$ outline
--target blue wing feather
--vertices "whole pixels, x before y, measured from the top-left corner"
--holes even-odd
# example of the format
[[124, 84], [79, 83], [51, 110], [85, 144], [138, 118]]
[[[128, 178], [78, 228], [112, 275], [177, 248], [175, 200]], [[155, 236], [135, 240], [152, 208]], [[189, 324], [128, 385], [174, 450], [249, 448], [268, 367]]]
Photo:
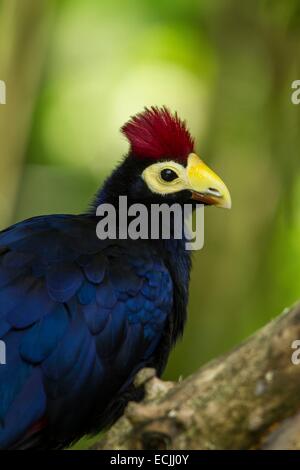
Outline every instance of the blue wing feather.
[[37, 364], [45, 360], [62, 338], [68, 326], [68, 319], [66, 310], [63, 304], [58, 304], [49, 315], [44, 316], [29, 329], [23, 336], [20, 346], [20, 356], [26, 361], [32, 364]]

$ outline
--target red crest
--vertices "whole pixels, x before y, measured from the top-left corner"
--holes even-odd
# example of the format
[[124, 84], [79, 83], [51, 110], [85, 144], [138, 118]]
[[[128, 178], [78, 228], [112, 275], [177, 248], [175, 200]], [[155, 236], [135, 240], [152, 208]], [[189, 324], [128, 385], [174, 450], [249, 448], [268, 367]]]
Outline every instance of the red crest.
[[121, 128], [121, 132], [126, 136], [130, 144], [130, 151], [135, 156], [156, 159], [169, 158], [181, 161], [185, 161], [187, 157], [194, 149], [194, 140], [187, 129], [185, 121], [180, 120], [176, 112], [174, 115], [165, 107], [160, 108], [156, 107], [151, 107], [134, 116]]

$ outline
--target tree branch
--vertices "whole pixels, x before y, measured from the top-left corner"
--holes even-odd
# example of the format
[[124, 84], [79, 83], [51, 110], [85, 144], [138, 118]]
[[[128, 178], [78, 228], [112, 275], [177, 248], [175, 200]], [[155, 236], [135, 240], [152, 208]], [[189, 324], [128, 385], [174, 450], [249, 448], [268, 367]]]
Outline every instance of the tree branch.
[[231, 352], [209, 363], [184, 381], [177, 383], [164, 382], [156, 378], [152, 369], [144, 369], [136, 376], [136, 385], [144, 384], [146, 394], [143, 403], [129, 403], [123, 416], [93, 448], [99, 449], [157, 449], [252, 449], [256, 448], [273, 449], [300, 449], [300, 414], [296, 414], [300, 407], [300, 366], [292, 364], [291, 357], [294, 351], [291, 346], [294, 340], [300, 339], [300, 303], [286, 311]]

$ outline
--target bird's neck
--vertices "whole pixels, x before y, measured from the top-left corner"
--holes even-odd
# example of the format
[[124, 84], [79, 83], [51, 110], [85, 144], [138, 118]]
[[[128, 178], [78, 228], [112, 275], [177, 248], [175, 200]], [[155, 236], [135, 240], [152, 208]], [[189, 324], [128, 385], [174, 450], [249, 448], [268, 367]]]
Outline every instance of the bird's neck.
[[[172, 324], [170, 330], [170, 342], [174, 344], [183, 331], [186, 319], [191, 262], [191, 252], [186, 249], [186, 239], [184, 231], [184, 214], [182, 211], [182, 234], [181, 238], [175, 238], [172, 229], [170, 231], [170, 236], [167, 240], [160, 237], [156, 239], [147, 238], [143, 243], [148, 243], [155, 246], [158, 252], [163, 259], [172, 277], [174, 289], [174, 311], [172, 317]], [[131, 197], [126, 190], [126, 186], [123, 185], [118, 191], [113, 191], [109, 180], [96, 196], [91, 212], [95, 214], [97, 207], [102, 204], [110, 204], [115, 208], [117, 225], [119, 226], [120, 221], [123, 217], [123, 223], [130, 223], [132, 217], [124, 217], [124, 206], [120, 208], [119, 199], [120, 195], [126, 195], [127, 209], [133, 204], [141, 203]], [[151, 233], [151, 217], [149, 214], [148, 225], [149, 232]], [[152, 208], [148, 207], [149, 211]]]

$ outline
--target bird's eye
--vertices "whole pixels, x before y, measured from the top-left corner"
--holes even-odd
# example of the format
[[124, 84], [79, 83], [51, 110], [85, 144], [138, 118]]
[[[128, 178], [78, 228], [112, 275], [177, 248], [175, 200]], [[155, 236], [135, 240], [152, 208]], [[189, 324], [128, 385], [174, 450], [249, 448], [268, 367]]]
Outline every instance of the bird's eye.
[[171, 169], [163, 169], [161, 172], [160, 177], [161, 175], [161, 179], [167, 182], [170, 182], [174, 180], [179, 177], [178, 176], [177, 173]]

